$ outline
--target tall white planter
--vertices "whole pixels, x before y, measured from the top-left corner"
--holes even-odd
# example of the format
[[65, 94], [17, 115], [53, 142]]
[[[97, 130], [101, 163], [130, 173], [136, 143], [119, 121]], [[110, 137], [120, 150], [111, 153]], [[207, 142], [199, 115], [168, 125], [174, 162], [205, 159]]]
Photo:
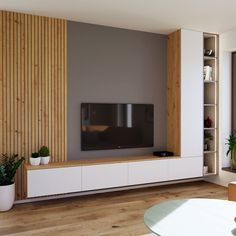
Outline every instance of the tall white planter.
[[7, 211], [11, 209], [14, 203], [15, 197], [15, 183], [12, 183], [14, 184], [4, 186], [0, 186], [0, 211]]

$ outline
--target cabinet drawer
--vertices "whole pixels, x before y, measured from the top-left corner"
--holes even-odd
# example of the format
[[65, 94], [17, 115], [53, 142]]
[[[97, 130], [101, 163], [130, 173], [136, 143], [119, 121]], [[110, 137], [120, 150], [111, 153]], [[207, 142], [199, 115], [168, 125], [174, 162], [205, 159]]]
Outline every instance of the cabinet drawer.
[[35, 197], [51, 195], [68, 193], [81, 191], [81, 167], [68, 167], [66, 168], [45, 169], [35, 170], [31, 170], [27, 171], [27, 197]]
[[141, 184], [156, 182], [164, 181], [168, 180], [168, 160], [158, 160], [156, 161], [147, 161], [139, 162], [129, 163], [129, 183], [130, 185]]
[[185, 158], [173, 159], [169, 164], [169, 180], [173, 180], [189, 178], [200, 177], [203, 175], [202, 171], [203, 161], [203, 157], [187, 157]]
[[117, 164], [107, 164], [101, 165], [83, 166], [82, 169], [82, 190], [84, 191], [89, 190], [102, 189], [115, 187], [124, 186], [128, 184], [128, 167], [127, 163], [121, 163]]

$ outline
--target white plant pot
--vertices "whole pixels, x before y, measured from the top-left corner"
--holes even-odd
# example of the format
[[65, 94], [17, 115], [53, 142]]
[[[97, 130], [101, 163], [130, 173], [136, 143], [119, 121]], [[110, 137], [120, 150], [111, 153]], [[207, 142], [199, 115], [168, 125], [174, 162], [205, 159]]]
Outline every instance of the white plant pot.
[[46, 156], [48, 157], [41, 157], [41, 162], [39, 162], [43, 165], [45, 165], [49, 163], [50, 161], [50, 156]]
[[36, 166], [40, 165], [41, 159], [41, 157], [35, 158], [30, 157], [30, 164], [34, 166]]
[[14, 203], [15, 197], [15, 183], [12, 183], [14, 184], [4, 186], [0, 186], [0, 211], [7, 211], [11, 209]]

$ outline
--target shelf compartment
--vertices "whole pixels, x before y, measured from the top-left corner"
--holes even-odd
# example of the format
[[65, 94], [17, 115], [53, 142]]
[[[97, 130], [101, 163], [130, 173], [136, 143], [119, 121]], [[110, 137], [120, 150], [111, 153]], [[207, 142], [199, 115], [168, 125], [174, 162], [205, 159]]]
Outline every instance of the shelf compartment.
[[[205, 106], [204, 109], [204, 120], [205, 120], [209, 117], [212, 121], [212, 126], [209, 128], [216, 128], [217, 126], [215, 120], [216, 122], [216, 106]], [[204, 128], [206, 128], [205, 126]]]
[[215, 83], [205, 83], [204, 86], [204, 103], [207, 104], [216, 104], [216, 88]]
[[[212, 129], [214, 130], [204, 130], [204, 150], [202, 151], [215, 151], [216, 149], [216, 129]], [[205, 150], [205, 138], [207, 133], [211, 134], [212, 136], [212, 141], [211, 139], [208, 143], [208, 148], [209, 149]]]
[[204, 175], [215, 174], [217, 173], [216, 169], [217, 171], [216, 158], [215, 159], [217, 152], [215, 152], [213, 153], [205, 154], [204, 157], [204, 166], [208, 166], [208, 174], [204, 174]]

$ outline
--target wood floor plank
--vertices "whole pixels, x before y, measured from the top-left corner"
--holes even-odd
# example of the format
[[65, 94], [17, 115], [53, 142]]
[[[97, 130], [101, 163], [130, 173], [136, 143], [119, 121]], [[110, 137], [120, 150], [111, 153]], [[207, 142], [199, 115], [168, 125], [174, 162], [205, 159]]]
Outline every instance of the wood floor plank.
[[0, 235], [31, 236], [63, 235], [70, 236], [120, 236], [133, 236], [146, 234], [150, 232], [143, 223], [143, 217], [145, 210], [153, 205], [166, 200], [182, 198], [206, 198], [227, 199], [227, 188], [202, 181], [171, 185], [116, 192], [62, 199], [15, 205], [11, 211], [4, 213], [0, 213]]

